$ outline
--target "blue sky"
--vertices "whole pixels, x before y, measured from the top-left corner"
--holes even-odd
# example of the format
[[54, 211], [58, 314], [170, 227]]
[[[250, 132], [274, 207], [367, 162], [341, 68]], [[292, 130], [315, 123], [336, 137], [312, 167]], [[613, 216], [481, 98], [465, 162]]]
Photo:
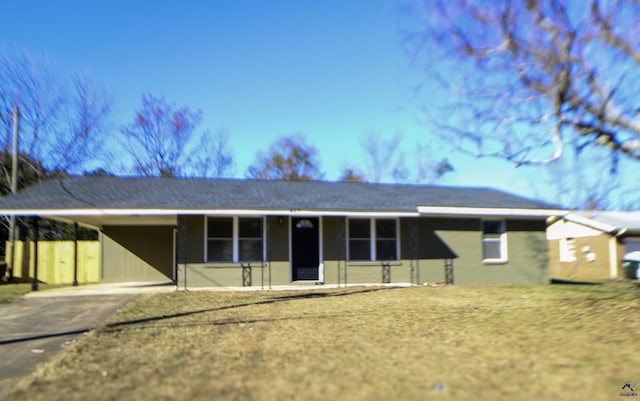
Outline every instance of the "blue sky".
[[[318, 147], [326, 180], [337, 179], [346, 162], [360, 165], [363, 159], [360, 141], [367, 132], [375, 131], [385, 138], [401, 131], [405, 151], [411, 151], [418, 142], [430, 142], [429, 125], [420, 121], [422, 104], [412, 97], [413, 88], [422, 78], [403, 52], [398, 17], [398, 2], [385, 0], [261, 1], [257, 0], [211, 1], [43, 1], [23, 0], [3, 3], [0, 29], [0, 46], [15, 47], [48, 55], [61, 71], [87, 73], [110, 88], [114, 98], [113, 131], [133, 118], [143, 93], [162, 95], [171, 102], [204, 112], [203, 128], [213, 130], [223, 126], [228, 131], [236, 165], [236, 175], [241, 177], [257, 151], [265, 149], [279, 136], [304, 131], [309, 142]], [[432, 142], [435, 159], [448, 158], [456, 170], [438, 183], [452, 185], [490, 186], [533, 197], [537, 196], [531, 184], [531, 170], [517, 169], [502, 161], [487, 159], [478, 160], [449, 152], [443, 144]]]

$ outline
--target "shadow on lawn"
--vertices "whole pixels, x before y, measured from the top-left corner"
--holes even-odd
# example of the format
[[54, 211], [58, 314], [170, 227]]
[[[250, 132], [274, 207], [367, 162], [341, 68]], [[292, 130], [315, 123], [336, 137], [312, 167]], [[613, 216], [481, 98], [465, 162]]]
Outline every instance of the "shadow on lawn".
[[16, 338], [4, 339], [0, 340], [0, 345], [12, 344], [15, 343], [31, 341], [50, 338], [65, 336], [70, 335], [82, 334], [88, 332], [94, 328], [92, 327], [88, 328], [84, 328], [80, 329], [61, 332], [47, 333], [39, 334]]
[[[304, 299], [348, 296], [388, 289], [392, 289], [394, 287], [378, 287], [353, 291], [341, 292], [308, 292], [297, 294], [278, 296], [265, 300], [198, 310], [184, 312], [167, 315], [162, 315], [107, 324], [101, 327], [102, 331], [106, 332], [119, 331], [128, 326], [144, 323], [154, 322], [187, 316], [205, 313], [239, 308], [251, 306], [277, 303]], [[0, 339], [0, 345], [4, 345], [50, 338], [87, 333], [97, 327], [89, 327], [80, 329], [58, 332], [37, 334], [16, 338]], [[232, 320], [209, 323], [213, 325], [219, 325], [249, 323], [255, 323], [261, 321], [267, 321], [286, 320], [284, 319], [261, 319], [243, 321], [237, 320]], [[294, 317], [286, 319], [301, 319], [312, 318], [312, 315], [307, 317]], [[314, 318], [322, 318], [318, 316]]]
[[[274, 297], [261, 301], [251, 302], [190, 311], [166, 315], [161, 315], [144, 318], [106, 324], [100, 329], [105, 332], [120, 331], [122, 327], [144, 323], [155, 322], [170, 319], [206, 313], [240, 308], [259, 305], [263, 305], [305, 299], [319, 298], [338, 297], [355, 295], [383, 290], [393, 289], [395, 287], [377, 287], [353, 291], [343, 292], [308, 292]], [[240, 321], [239, 320], [216, 322], [210, 324], [217, 325], [247, 323], [253, 323], [263, 321], [271, 321], [268, 319], [263, 320], [258, 319], [254, 320]], [[285, 319], [270, 319], [273, 320], [287, 320]]]
[[[229, 319], [215, 320], [207, 322], [179, 323], [174, 322], [172, 323], [167, 322], [166, 324], [158, 323], [151, 326], [141, 326], [141, 328], [150, 327], [158, 328], [162, 327], [179, 328], [186, 327], [209, 326], [220, 326], [235, 325], [248, 324], [302, 320], [307, 320], [312, 319], [316, 320], [327, 319], [333, 319], [341, 317], [351, 317], [351, 314], [343, 314], [341, 315], [335, 314], [329, 315], [316, 315], [294, 316], [271, 318], [249, 319]], [[125, 329], [124, 327], [111, 327], [107, 328], [103, 328], [101, 332], [106, 333], [112, 333], [121, 331]]]

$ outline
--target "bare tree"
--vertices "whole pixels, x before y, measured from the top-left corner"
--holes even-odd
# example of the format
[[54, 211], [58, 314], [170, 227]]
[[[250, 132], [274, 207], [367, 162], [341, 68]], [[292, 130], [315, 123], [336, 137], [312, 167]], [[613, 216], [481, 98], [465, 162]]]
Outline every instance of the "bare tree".
[[453, 171], [453, 167], [446, 158], [439, 161], [429, 145], [419, 143], [408, 152], [401, 149], [402, 135], [398, 133], [391, 138], [385, 139], [375, 132], [368, 132], [361, 141], [364, 158], [363, 169], [353, 166], [346, 167], [342, 180], [349, 178], [357, 178], [362, 181], [379, 183], [384, 182], [407, 183], [432, 183], [448, 172]]
[[[20, 111], [19, 126], [19, 161], [17, 175], [19, 189], [37, 182], [44, 177], [80, 171], [89, 162], [98, 158], [103, 140], [103, 129], [111, 108], [111, 101], [105, 90], [86, 76], [78, 75], [68, 78], [60, 74], [46, 58], [18, 50], [11, 51], [3, 49], [0, 53], [0, 129], [4, 135], [0, 152], [0, 193], [4, 195], [10, 191], [11, 181], [12, 128], [14, 123], [13, 111], [16, 106]], [[0, 222], [0, 251], [4, 252], [4, 242], [13, 223], [3, 218]], [[54, 226], [45, 224], [42, 233], [60, 230], [63, 225], [59, 224], [55, 230], [45, 228]], [[24, 223], [18, 220], [17, 227], [25, 227]]]
[[207, 177], [228, 177], [233, 175], [234, 167], [233, 155], [229, 143], [229, 135], [225, 128], [220, 128], [216, 133], [207, 133], [201, 136], [198, 148], [200, 151], [195, 153], [191, 158], [190, 167], [194, 176]]
[[59, 170], [66, 171], [77, 167], [92, 159], [100, 159], [103, 155], [102, 149], [106, 138], [105, 133], [105, 122], [111, 110], [111, 100], [89, 77], [77, 75], [72, 79], [72, 89], [68, 95], [68, 101], [62, 103], [63, 114], [68, 117], [60, 124], [56, 141], [50, 146], [53, 151], [50, 155], [52, 165]]
[[46, 58], [34, 56], [26, 51], [0, 52], [0, 125], [5, 133], [2, 150], [9, 153], [11, 144], [12, 111], [15, 106], [20, 107], [20, 153], [24, 155], [21, 161], [33, 169], [37, 176], [50, 172], [62, 172], [81, 168], [88, 161], [96, 159], [103, 140], [103, 129], [111, 108], [111, 101], [105, 90], [94, 81], [85, 76], [79, 75], [66, 79], [58, 73]]
[[398, 133], [386, 141], [378, 134], [370, 131], [361, 141], [365, 159], [364, 168], [365, 168], [364, 175], [366, 181], [378, 183], [383, 182], [398, 182], [405, 181], [409, 173], [405, 163], [405, 156], [399, 147], [402, 140], [402, 135]]
[[587, 1], [551, 0], [536, 1], [528, 0], [485, 1], [465, 0], [416, 0], [409, 8], [406, 39], [412, 60], [427, 71], [431, 83], [439, 82], [447, 89], [446, 96], [431, 96], [430, 119], [438, 121], [438, 129], [448, 141], [459, 149], [478, 156], [496, 156], [511, 161], [517, 166], [528, 164], [548, 164], [560, 158], [570, 143], [579, 150], [589, 147], [608, 147], [613, 153], [614, 167], [620, 153], [640, 160], [640, 124], [637, 95], [640, 85], [640, 2], [623, 0], [591, 0]]
[[616, 172], [611, 170], [611, 159], [608, 148], [593, 147], [577, 152], [570, 145], [566, 150], [564, 156], [555, 163], [538, 168], [531, 182], [531, 188], [542, 199], [568, 209], [589, 210], [636, 210], [640, 197], [640, 184], [627, 178], [636, 176], [633, 172], [635, 166], [630, 163], [621, 163]]
[[423, 143], [417, 143], [414, 149], [413, 155], [414, 159], [414, 167], [415, 175], [412, 182], [417, 183], [433, 183], [439, 180], [445, 174], [455, 171], [454, 166], [450, 163], [446, 157], [443, 158], [438, 161], [441, 156], [436, 154], [432, 147]]
[[268, 153], [262, 152], [257, 152], [254, 163], [248, 169], [246, 175], [251, 178], [302, 181], [318, 180], [322, 179], [323, 175], [320, 169], [320, 162], [317, 148], [307, 143], [306, 138], [303, 134], [293, 134], [295, 135], [284, 136], [276, 140], [272, 145]]
[[151, 95], [143, 95], [141, 108], [137, 112], [133, 121], [121, 127], [125, 146], [134, 162], [133, 168], [136, 173], [146, 176], [162, 176], [173, 177], [184, 176], [221, 177], [228, 173], [233, 163], [233, 157], [228, 148], [228, 136], [223, 132], [213, 135], [206, 131], [198, 131], [197, 129], [202, 120], [202, 111], [192, 111], [186, 106], [178, 107], [167, 102], [164, 98]]

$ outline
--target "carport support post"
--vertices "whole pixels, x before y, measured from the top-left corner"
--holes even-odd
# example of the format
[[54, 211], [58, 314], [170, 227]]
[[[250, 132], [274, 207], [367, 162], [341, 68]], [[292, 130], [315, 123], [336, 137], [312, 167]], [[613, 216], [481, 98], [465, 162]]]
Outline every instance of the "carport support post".
[[78, 272], [78, 223], [74, 221], [74, 275], [73, 286], [78, 286], [77, 274]]
[[34, 244], [34, 274], [32, 282], [32, 291], [38, 291], [39, 287], [38, 282], [38, 252], [39, 230], [39, 216], [35, 216], [33, 219], [33, 225], [32, 230], [33, 228]]

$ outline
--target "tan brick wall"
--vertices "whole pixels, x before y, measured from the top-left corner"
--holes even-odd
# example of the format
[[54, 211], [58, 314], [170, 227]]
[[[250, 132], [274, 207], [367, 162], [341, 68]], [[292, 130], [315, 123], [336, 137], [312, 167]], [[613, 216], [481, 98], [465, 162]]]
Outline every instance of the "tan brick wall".
[[[550, 261], [549, 272], [551, 279], [574, 280], [595, 280], [597, 281], [610, 279], [610, 263], [609, 242], [610, 236], [604, 233], [597, 236], [575, 238], [575, 250], [576, 260], [573, 262], [560, 262], [560, 240], [549, 240], [549, 260]], [[591, 261], [587, 258], [590, 253], [595, 254], [595, 260]], [[588, 247], [588, 251], [585, 251], [585, 247]]]

